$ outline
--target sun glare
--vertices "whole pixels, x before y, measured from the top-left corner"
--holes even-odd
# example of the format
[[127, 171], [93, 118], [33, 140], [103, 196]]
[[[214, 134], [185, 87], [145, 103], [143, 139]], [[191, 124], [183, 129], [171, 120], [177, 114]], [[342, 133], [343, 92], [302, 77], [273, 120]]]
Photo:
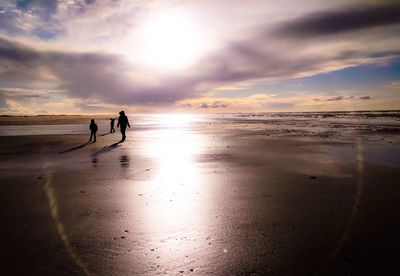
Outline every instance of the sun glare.
[[[181, 227], [183, 223], [187, 223], [197, 212], [193, 203], [196, 201], [197, 194], [202, 188], [201, 184], [202, 180], [199, 174], [200, 170], [200, 164], [196, 161], [196, 157], [204, 153], [206, 146], [205, 141], [203, 136], [198, 134], [191, 126], [189, 115], [174, 114], [165, 119], [159, 120], [160, 128], [156, 130], [150, 130], [146, 133], [152, 138], [153, 143], [146, 145], [143, 149], [145, 155], [151, 158], [155, 161], [154, 175], [149, 184], [149, 188], [153, 190], [152, 194], [154, 203], [149, 210], [149, 216], [157, 217], [156, 221], [162, 221], [170, 227]], [[162, 233], [165, 230], [160, 229]], [[164, 218], [168, 218], [166, 222]]]
[[134, 52], [132, 57], [136, 60], [145, 65], [154, 69], [161, 70], [180, 70], [188, 67], [198, 59], [204, 51], [204, 39], [200, 28], [192, 16], [175, 10], [151, 15], [147, 18], [138, 32], [136, 32], [131, 40], [135, 43], [138, 52]]

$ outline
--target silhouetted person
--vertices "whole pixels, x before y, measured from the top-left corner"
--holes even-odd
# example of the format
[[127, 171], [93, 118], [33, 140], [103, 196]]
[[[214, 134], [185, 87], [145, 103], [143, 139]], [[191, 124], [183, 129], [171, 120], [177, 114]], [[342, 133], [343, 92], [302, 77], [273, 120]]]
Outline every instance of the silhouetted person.
[[121, 141], [124, 141], [126, 137], [125, 133], [127, 125], [130, 129], [130, 125], [127, 117], [124, 112], [125, 111], [120, 111], [119, 114], [120, 115], [118, 119], [117, 128], [120, 126], [121, 126], [120, 130], [122, 135], [122, 137]]
[[91, 119], [91, 122], [89, 128], [91, 131], [91, 133], [89, 141], [90, 143], [92, 140], [92, 136], [93, 138], [93, 143], [96, 142], [96, 133], [98, 129], [98, 128], [97, 124], [96, 124], [94, 119]]
[[111, 130], [110, 128], [110, 133], [114, 133], [115, 131], [114, 125], [115, 119], [114, 118], [110, 118], [110, 124]]

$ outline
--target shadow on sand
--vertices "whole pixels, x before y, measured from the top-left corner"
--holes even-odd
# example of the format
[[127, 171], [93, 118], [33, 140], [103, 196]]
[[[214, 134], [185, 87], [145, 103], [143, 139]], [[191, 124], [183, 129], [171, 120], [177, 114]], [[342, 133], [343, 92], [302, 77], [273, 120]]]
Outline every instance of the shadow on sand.
[[120, 164], [121, 168], [126, 170], [127, 168], [128, 170], [129, 165], [129, 161], [130, 161], [128, 156], [127, 155], [124, 155], [120, 156]]
[[92, 157], [97, 157], [98, 155], [106, 153], [115, 149], [121, 146], [120, 144], [124, 142], [124, 141], [120, 140], [122, 141], [119, 141], [115, 143], [108, 146], [106, 146], [100, 149], [92, 154]]
[[99, 135], [100, 136], [105, 136], [110, 134], [112, 133], [106, 133]]
[[88, 145], [92, 143], [90, 142], [86, 142], [86, 143], [79, 145], [63, 151], [59, 152], [61, 154], [69, 152], [83, 148]]

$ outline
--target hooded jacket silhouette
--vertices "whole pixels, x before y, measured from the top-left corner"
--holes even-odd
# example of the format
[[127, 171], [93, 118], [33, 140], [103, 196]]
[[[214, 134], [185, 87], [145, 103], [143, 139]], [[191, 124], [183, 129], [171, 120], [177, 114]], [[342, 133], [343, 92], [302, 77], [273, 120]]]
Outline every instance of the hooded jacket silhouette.
[[120, 115], [118, 119], [117, 128], [121, 127], [120, 128], [120, 129], [122, 136], [122, 141], [126, 139], [125, 131], [127, 126], [130, 128], [130, 126], [129, 121], [127, 116], [126, 116], [124, 111], [120, 111], [119, 114]]

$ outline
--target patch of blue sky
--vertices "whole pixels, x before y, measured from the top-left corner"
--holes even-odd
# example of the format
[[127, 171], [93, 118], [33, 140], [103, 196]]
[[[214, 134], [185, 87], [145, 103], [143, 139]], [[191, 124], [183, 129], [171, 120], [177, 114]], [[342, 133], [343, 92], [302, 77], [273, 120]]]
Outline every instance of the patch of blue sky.
[[32, 8], [33, 7], [39, 8], [47, 13], [49, 13], [53, 12], [57, 9], [58, 1], [52, 0], [16, 0], [15, 3], [16, 8], [17, 8], [24, 11]]
[[54, 40], [64, 35], [65, 33], [65, 31], [64, 30], [60, 28], [48, 29], [43, 28], [39, 27], [41, 28], [37, 28], [33, 31], [33, 35], [41, 39], [42, 40]]
[[[39, 0], [19, 0], [17, 1], [6, 1], [7, 3], [0, 1], [0, 32], [10, 35], [15, 35], [32, 36], [37, 37], [43, 40], [53, 40], [62, 36], [65, 32], [57, 20], [53, 19], [52, 16], [55, 12], [57, 8], [57, 4], [56, 1]], [[30, 14], [39, 20], [38, 26], [32, 25], [32, 28], [27, 28], [22, 24], [25, 12]]]

